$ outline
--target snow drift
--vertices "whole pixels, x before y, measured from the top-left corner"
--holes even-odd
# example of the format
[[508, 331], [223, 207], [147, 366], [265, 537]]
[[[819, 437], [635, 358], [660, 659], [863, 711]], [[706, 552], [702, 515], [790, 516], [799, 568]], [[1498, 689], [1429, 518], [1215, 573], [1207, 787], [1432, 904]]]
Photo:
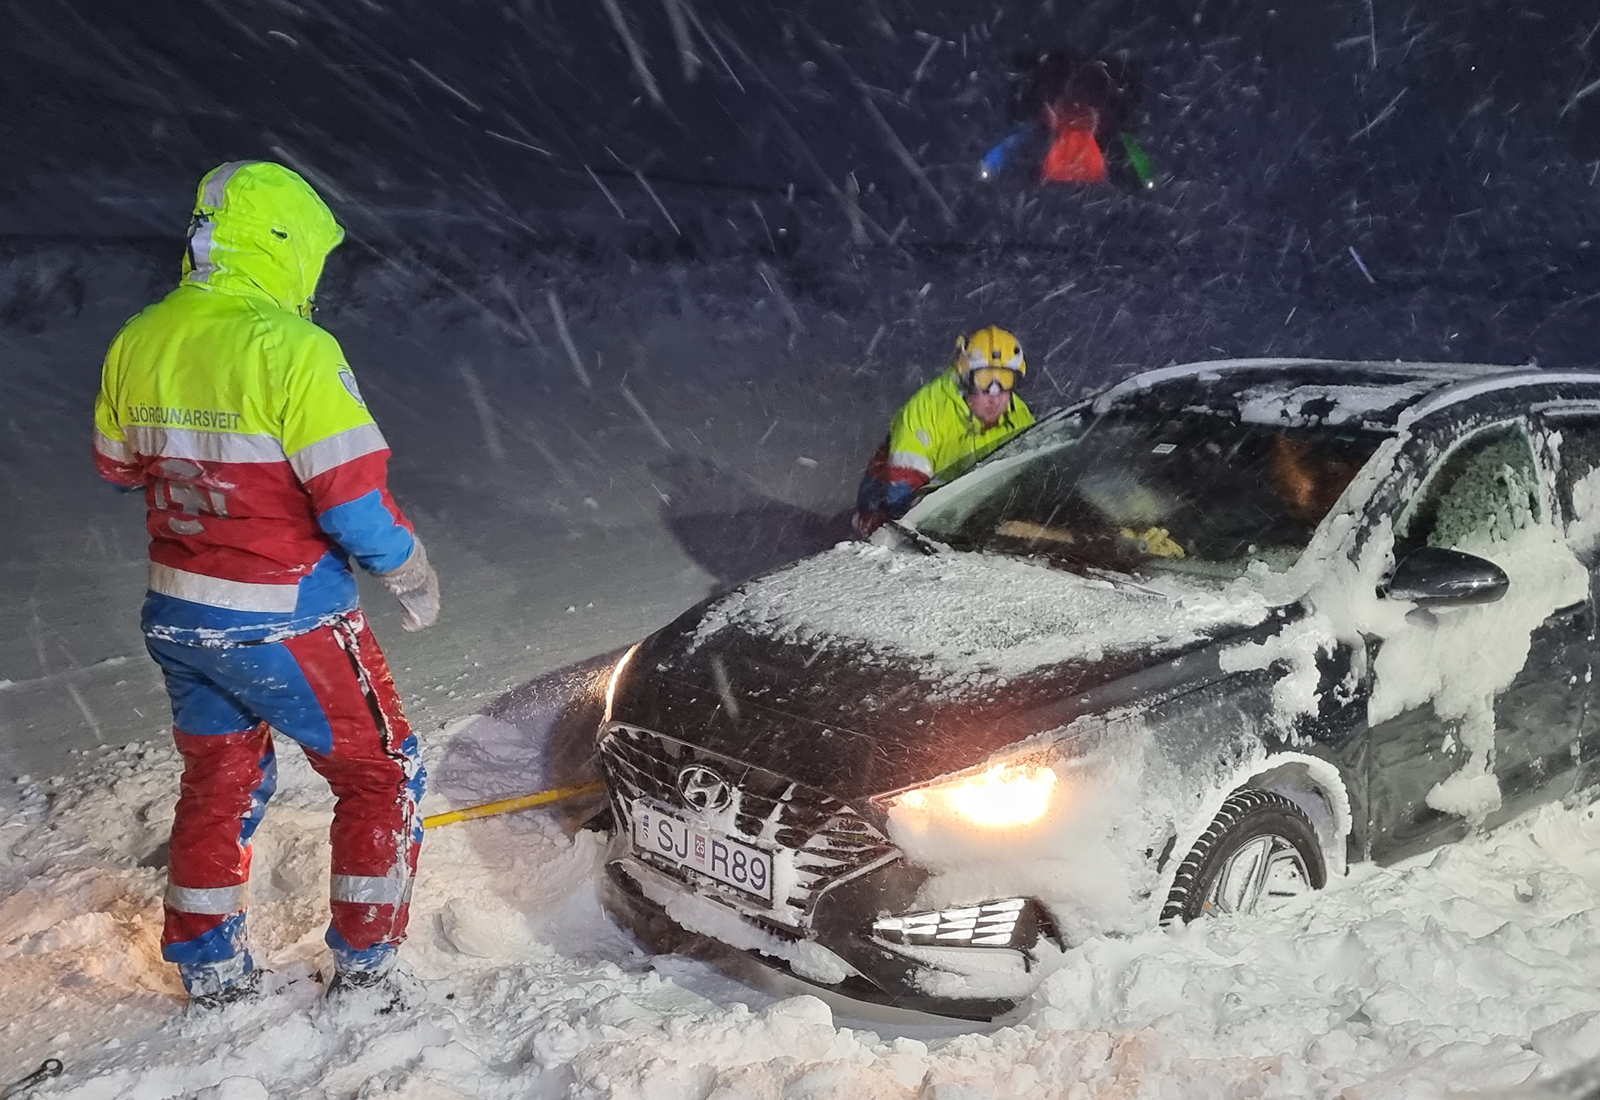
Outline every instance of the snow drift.
[[[66, 1059], [68, 1072], [36, 1095], [80, 1098], [371, 1096], [648, 1100], [681, 1096], [859, 1100], [1168, 1096], [1418, 1100], [1551, 1077], [1600, 1053], [1600, 814], [1550, 807], [1505, 830], [1388, 870], [1363, 867], [1322, 894], [1268, 918], [1207, 921], [1178, 932], [1089, 941], [1073, 952], [1008, 1026], [974, 1031], [852, 1018], [852, 1009], [730, 981], [687, 959], [647, 956], [599, 916], [591, 890], [597, 847], [585, 833], [571, 839], [536, 814], [456, 826], [431, 836], [424, 851], [408, 958], [428, 991], [416, 1013], [387, 1016], [323, 1005], [310, 972], [327, 964], [321, 942], [328, 806], [320, 785], [296, 755], [284, 757], [284, 785], [257, 839], [252, 916], [258, 948], [286, 985], [278, 996], [210, 1018], [185, 1018], [175, 977], [158, 958], [161, 845], [179, 764], [165, 744], [97, 752], [76, 780], [29, 781], [0, 791], [0, 1026], [7, 1074], [25, 1072], [48, 1054]], [[429, 745], [430, 769], [457, 777], [447, 793], [463, 799], [495, 780], [463, 729]]]

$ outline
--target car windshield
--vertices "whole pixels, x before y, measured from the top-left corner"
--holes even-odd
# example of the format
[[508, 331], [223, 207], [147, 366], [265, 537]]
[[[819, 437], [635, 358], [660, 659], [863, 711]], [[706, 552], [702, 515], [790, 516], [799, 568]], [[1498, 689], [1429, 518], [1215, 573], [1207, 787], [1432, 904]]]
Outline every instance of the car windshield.
[[1114, 410], [1106, 415], [1070, 414], [1043, 424], [934, 500], [914, 518], [917, 530], [956, 549], [993, 551], [1045, 558], [1072, 569], [1106, 569], [1127, 573], [1178, 572], [1230, 579], [1257, 561], [1278, 572], [1297, 561], [1318, 524], [1385, 437], [1377, 432], [1345, 427], [1284, 427], [1239, 423], [1215, 412]]

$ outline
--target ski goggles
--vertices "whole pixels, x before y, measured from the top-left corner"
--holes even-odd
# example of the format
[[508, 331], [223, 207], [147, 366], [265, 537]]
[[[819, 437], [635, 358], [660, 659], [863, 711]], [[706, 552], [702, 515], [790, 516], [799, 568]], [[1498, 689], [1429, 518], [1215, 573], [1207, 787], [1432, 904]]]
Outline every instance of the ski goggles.
[[974, 368], [967, 376], [965, 386], [968, 392], [996, 394], [1012, 392], [1019, 378], [1019, 371], [1006, 367], [985, 367]]

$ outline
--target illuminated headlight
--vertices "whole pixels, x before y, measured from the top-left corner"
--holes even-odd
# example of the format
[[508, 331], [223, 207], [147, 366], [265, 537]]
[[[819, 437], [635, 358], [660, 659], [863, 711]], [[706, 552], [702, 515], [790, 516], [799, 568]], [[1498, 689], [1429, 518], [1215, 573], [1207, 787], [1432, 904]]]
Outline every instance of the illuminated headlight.
[[608, 722], [612, 719], [614, 697], [621, 678], [624, 671], [640, 646], [637, 642], [625, 652], [611, 672], [606, 685], [604, 696], [604, 722]]
[[1000, 763], [980, 773], [908, 791], [893, 798], [889, 804], [890, 810], [930, 819], [954, 820], [987, 829], [1000, 829], [1029, 825], [1042, 819], [1049, 810], [1056, 792], [1057, 778], [1055, 771], [1047, 765], [1034, 763]]
[[[887, 942], [912, 945], [1004, 947], [1029, 946], [1037, 936], [1037, 921], [1024, 918], [1028, 905], [1027, 899], [1015, 898], [990, 902], [977, 906], [933, 911], [879, 919], [872, 925], [875, 937]], [[1019, 926], [1024, 934], [1019, 938]]]

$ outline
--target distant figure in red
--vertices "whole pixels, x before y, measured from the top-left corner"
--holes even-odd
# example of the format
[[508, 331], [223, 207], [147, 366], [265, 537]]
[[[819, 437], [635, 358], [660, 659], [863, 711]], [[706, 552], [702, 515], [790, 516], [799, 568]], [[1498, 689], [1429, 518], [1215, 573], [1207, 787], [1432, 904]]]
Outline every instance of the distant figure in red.
[[[1041, 182], [1096, 184], [1109, 181], [1108, 156], [1116, 161], [1126, 160], [1121, 144], [1142, 96], [1142, 78], [1137, 65], [1123, 58], [1085, 55], [1064, 46], [1017, 56], [1018, 74], [1009, 105], [1014, 122], [1039, 121], [1050, 143], [1040, 165]], [[1132, 164], [1135, 174], [1143, 178], [1142, 164]]]

